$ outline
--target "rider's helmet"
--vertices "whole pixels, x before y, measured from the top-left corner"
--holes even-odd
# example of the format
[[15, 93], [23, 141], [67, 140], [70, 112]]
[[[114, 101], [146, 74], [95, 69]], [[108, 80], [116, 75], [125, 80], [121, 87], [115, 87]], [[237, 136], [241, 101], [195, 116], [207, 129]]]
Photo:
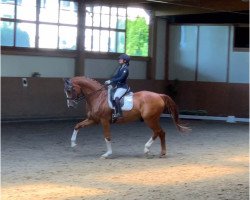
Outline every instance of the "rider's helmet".
[[118, 59], [120, 59], [118, 60], [123, 59], [128, 65], [130, 61], [130, 57], [126, 54], [121, 54]]

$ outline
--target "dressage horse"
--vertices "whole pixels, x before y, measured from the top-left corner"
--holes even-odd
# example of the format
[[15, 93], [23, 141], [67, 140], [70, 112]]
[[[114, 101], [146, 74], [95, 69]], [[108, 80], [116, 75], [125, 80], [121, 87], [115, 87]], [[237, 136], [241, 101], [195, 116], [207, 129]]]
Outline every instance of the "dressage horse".
[[[70, 79], [64, 79], [64, 89], [67, 99], [67, 103], [68, 107], [75, 107], [80, 100], [85, 99], [87, 107], [87, 119], [75, 125], [71, 140], [73, 146], [75, 146], [76, 137], [79, 129], [91, 125], [101, 123], [102, 126], [107, 147], [107, 152], [101, 156], [103, 158], [107, 158], [112, 154], [111, 139], [111, 134], [110, 130], [112, 111], [108, 105], [108, 93], [106, 87], [95, 80], [83, 76], [81, 77], [74, 77]], [[148, 155], [151, 145], [159, 135], [161, 143], [161, 150], [160, 157], [166, 157], [165, 131], [160, 127], [160, 116], [167, 111], [171, 114], [174, 123], [177, 129], [182, 132], [190, 131], [188, 127], [180, 123], [177, 106], [173, 100], [169, 96], [148, 91], [141, 91], [133, 94], [133, 107], [131, 110], [123, 112], [123, 117], [118, 119], [115, 123], [123, 123], [130, 122], [135, 120], [142, 119], [153, 132], [152, 136], [145, 145], [144, 149], [144, 153]]]

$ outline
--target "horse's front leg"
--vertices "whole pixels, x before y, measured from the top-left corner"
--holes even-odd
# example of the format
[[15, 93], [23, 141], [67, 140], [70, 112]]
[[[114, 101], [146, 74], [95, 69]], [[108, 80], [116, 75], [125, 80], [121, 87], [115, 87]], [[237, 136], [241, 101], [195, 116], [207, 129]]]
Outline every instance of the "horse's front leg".
[[85, 120], [77, 124], [74, 129], [71, 139], [71, 147], [75, 147], [76, 145], [76, 140], [77, 134], [80, 128], [81, 128], [91, 125], [95, 123], [96, 122], [90, 119], [85, 119]]
[[102, 125], [103, 127], [104, 137], [106, 144], [107, 148], [107, 152], [100, 157], [102, 158], [107, 158], [112, 155], [111, 139], [110, 126], [109, 120], [108, 122], [105, 118], [105, 120], [101, 120]]

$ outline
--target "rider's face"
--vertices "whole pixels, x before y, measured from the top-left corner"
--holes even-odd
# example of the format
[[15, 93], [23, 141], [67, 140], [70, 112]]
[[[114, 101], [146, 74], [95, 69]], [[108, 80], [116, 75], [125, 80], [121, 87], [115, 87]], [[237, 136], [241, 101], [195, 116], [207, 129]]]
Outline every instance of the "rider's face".
[[125, 63], [123, 59], [119, 59], [118, 61], [120, 65], [121, 64]]

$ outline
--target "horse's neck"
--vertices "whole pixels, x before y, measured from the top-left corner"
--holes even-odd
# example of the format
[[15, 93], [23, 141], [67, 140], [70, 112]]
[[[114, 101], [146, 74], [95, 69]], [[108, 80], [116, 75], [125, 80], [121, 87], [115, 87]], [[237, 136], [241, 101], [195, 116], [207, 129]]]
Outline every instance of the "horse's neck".
[[80, 86], [82, 91], [86, 97], [87, 103], [91, 106], [92, 106], [98, 103], [99, 105], [100, 100], [106, 97], [105, 96], [105, 95], [101, 89], [103, 86], [100, 84], [94, 82], [88, 81], [81, 81], [80, 83], [79, 81], [79, 86]]
[[107, 91], [103, 90], [101, 90], [96, 92], [95, 91], [86, 98], [86, 100], [89, 110], [91, 114], [91, 115], [96, 116], [98, 116], [97, 112], [98, 114], [105, 106], [107, 102], [108, 94], [107, 96]]
[[79, 82], [79, 86], [81, 87], [82, 91], [85, 95], [89, 95], [87, 94], [92, 93], [98, 90], [102, 87], [101, 84], [94, 83], [93, 81], [91, 82], [92, 81], [88, 81], [84, 79], [85, 80], [83, 80]]
[[86, 96], [92, 93], [97, 90], [96, 88], [88, 85], [80, 85], [81, 89], [85, 96]]

